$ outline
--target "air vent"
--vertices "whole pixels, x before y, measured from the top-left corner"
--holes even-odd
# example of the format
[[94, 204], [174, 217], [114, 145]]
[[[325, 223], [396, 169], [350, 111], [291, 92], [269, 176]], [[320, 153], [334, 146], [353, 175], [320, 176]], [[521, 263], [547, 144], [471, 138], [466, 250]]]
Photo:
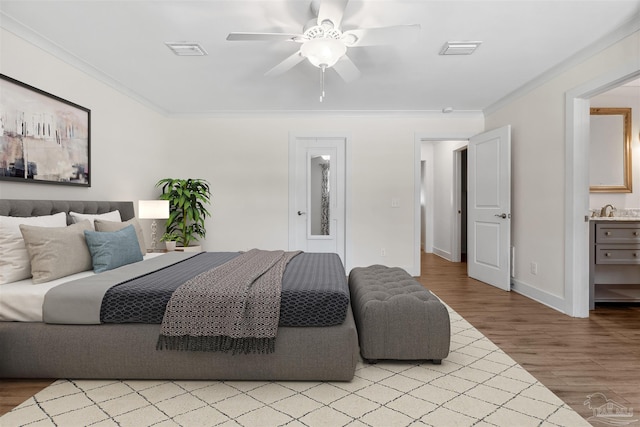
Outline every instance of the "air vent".
[[190, 42], [167, 42], [165, 43], [177, 56], [204, 56], [208, 54], [198, 43]]
[[440, 55], [471, 55], [479, 46], [483, 42], [477, 41], [450, 41], [445, 43], [440, 51]]

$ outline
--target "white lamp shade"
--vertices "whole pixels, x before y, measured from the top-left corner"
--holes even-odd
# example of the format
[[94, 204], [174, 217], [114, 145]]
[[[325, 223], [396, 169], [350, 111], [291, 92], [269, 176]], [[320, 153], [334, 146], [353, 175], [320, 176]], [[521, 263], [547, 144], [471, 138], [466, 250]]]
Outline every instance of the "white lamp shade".
[[138, 217], [142, 219], [164, 219], [169, 218], [170, 213], [169, 204], [169, 200], [139, 200], [138, 205]]
[[301, 48], [301, 53], [315, 66], [320, 68], [324, 66], [328, 68], [333, 66], [346, 52], [347, 48], [342, 42], [336, 39], [322, 38], [315, 38], [304, 43]]

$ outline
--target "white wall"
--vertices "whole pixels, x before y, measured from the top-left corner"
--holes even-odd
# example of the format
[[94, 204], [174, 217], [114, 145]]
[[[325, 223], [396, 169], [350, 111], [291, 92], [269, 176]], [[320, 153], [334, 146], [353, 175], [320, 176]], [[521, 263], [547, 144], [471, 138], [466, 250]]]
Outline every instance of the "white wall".
[[591, 107], [598, 107], [632, 108], [632, 122], [631, 139], [632, 161], [632, 193], [590, 193], [589, 200], [589, 205], [591, 209], [599, 209], [607, 204], [611, 204], [619, 209], [630, 208], [640, 208], [640, 198], [638, 195], [640, 191], [640, 86], [621, 86], [619, 87], [590, 99]]
[[91, 188], [27, 183], [0, 182], [0, 198], [33, 199], [108, 200], [136, 200], [142, 198], [155, 198], [154, 183], [165, 174], [166, 142], [165, 134], [167, 123], [163, 117], [105, 85], [4, 30], [0, 30], [0, 73], [75, 103], [91, 110]]
[[[13, 199], [105, 200], [123, 200], [156, 199], [158, 192], [154, 187], [155, 182], [166, 175], [167, 160], [170, 156], [165, 135], [167, 123], [164, 117], [91, 77], [0, 28], [0, 73], [75, 103], [91, 110], [91, 188], [60, 185], [21, 183], [0, 181], [0, 198]], [[150, 244], [150, 221], [143, 220], [141, 223]]]
[[[0, 182], [0, 198], [102, 199], [135, 200], [156, 197], [159, 192], [153, 185], [162, 177], [203, 178], [210, 181], [213, 193], [212, 218], [207, 220], [207, 237], [202, 246], [208, 250], [240, 250], [256, 247], [268, 249], [288, 247], [288, 149], [289, 133], [340, 132], [350, 135], [351, 145], [348, 149], [347, 182], [350, 196], [347, 201], [347, 268], [378, 263], [400, 266], [415, 274], [419, 269], [414, 256], [414, 242], [418, 235], [415, 218], [415, 133], [456, 134], [481, 131], [482, 120], [474, 116], [431, 114], [404, 116], [379, 116], [311, 115], [171, 118], [162, 116], [8, 32], [1, 30], [0, 72], [88, 108], [92, 109], [92, 187], [87, 189], [48, 185]], [[399, 208], [391, 208], [392, 197], [400, 201]], [[382, 257], [379, 249], [384, 247], [388, 256]]]
[[[555, 307], [559, 310], [564, 310], [565, 276], [564, 260], [565, 252], [565, 185], [565, 92], [635, 62], [640, 62], [640, 36], [637, 32], [605, 50], [538, 87], [494, 112], [488, 113], [486, 119], [487, 129], [497, 128], [508, 124], [512, 124], [512, 241], [516, 251], [515, 276], [514, 282], [517, 290]], [[538, 275], [530, 274], [530, 262], [538, 262]]]
[[[288, 133], [343, 132], [351, 136], [350, 158], [347, 166], [350, 197], [347, 201], [347, 267], [377, 263], [401, 266], [415, 273], [414, 242], [418, 235], [415, 204], [414, 167], [419, 163], [415, 156], [415, 135], [455, 135], [482, 132], [482, 120], [475, 117], [435, 114], [408, 116], [329, 116], [325, 115], [171, 118], [164, 117], [8, 32], [0, 30], [0, 72], [92, 110], [92, 188], [0, 182], [0, 198], [28, 198], [137, 200], [156, 196], [155, 182], [162, 177], [200, 177], [210, 180], [213, 190], [213, 217], [207, 221], [208, 235], [204, 245], [207, 250], [234, 250], [252, 247], [282, 248], [287, 246], [288, 219]], [[487, 130], [511, 123], [513, 131], [513, 242], [516, 247], [516, 281], [521, 289], [535, 291], [536, 295], [549, 295], [552, 302], [564, 296], [564, 92], [632, 61], [640, 61], [640, 41], [637, 33], [487, 116]], [[529, 262], [538, 262], [539, 275], [529, 274]], [[400, 208], [390, 208], [391, 198], [399, 198]], [[387, 257], [380, 256], [381, 247], [386, 248]]]
[[[291, 117], [276, 116], [262, 117], [229, 117], [182, 119], [172, 119], [170, 139], [196, 148], [198, 154], [192, 157], [188, 165], [176, 169], [176, 174], [184, 176], [196, 174], [211, 181], [214, 196], [213, 218], [208, 221], [206, 247], [210, 250], [243, 250], [251, 247], [282, 248], [288, 245], [288, 149], [289, 133], [338, 132], [349, 134], [351, 145], [348, 149], [347, 180], [349, 195], [347, 202], [347, 268], [378, 263], [399, 266], [413, 272], [418, 268], [414, 261], [414, 241], [419, 232], [414, 225], [414, 132], [427, 130], [442, 133], [477, 132], [483, 120], [434, 114], [421, 117], [351, 117], [302, 115]], [[397, 198], [401, 204], [398, 208], [391, 208], [391, 198]], [[386, 248], [386, 257], [381, 257], [381, 248]]]

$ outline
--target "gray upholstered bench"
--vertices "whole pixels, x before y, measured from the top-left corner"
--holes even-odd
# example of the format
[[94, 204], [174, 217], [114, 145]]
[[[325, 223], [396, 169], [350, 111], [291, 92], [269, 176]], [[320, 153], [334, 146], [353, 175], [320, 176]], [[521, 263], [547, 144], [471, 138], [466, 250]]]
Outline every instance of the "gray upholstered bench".
[[380, 359], [407, 360], [429, 359], [438, 365], [448, 355], [450, 347], [450, 321], [447, 309], [440, 300], [401, 268], [392, 268], [380, 265], [375, 265], [368, 267], [353, 268], [349, 276], [349, 283], [351, 298], [359, 339], [361, 356], [367, 361], [374, 362]]

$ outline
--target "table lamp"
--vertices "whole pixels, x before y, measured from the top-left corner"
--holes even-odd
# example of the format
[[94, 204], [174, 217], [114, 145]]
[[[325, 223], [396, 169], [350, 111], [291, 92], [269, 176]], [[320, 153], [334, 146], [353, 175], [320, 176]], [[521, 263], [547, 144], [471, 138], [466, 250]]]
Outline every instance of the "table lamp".
[[153, 221], [151, 225], [151, 234], [152, 244], [151, 249], [156, 250], [157, 226], [157, 219], [168, 219], [170, 214], [169, 201], [167, 200], [139, 200], [138, 205], [138, 217], [141, 219], [152, 219]]

